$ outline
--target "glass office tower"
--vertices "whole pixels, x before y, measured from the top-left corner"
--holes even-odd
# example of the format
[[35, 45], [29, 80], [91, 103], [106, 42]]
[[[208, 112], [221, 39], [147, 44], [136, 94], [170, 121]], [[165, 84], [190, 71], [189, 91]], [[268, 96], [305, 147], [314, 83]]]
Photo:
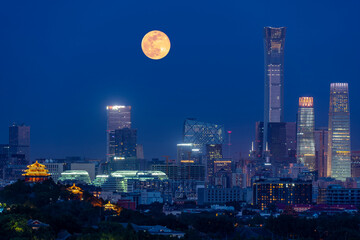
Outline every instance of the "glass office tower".
[[224, 140], [224, 126], [222, 125], [215, 124], [197, 121], [196, 119], [186, 119], [184, 123], [183, 136], [183, 143], [191, 143], [203, 153], [204, 153], [204, 149], [207, 144], [223, 144]]
[[136, 149], [137, 143], [137, 130], [135, 129], [123, 128], [124, 129], [119, 129], [115, 130], [115, 157], [118, 157], [126, 159], [128, 158], [132, 158], [136, 159], [137, 155]]
[[216, 124], [201, 122], [197, 120], [192, 118], [187, 118], [184, 123], [183, 136], [183, 142], [188, 144], [191, 143], [193, 148], [198, 149], [198, 155], [202, 155], [205, 159], [206, 156], [206, 163], [204, 160], [203, 163], [207, 166], [206, 173], [207, 179], [209, 182], [209, 178], [213, 176], [213, 159], [217, 157], [222, 157], [222, 150], [224, 139], [224, 126]]
[[315, 129], [315, 122], [314, 115], [313, 98], [311, 97], [299, 97], [299, 104], [297, 120], [297, 159], [298, 163], [301, 163], [311, 171], [315, 171], [316, 167], [315, 142], [315, 137], [314, 133]]
[[351, 156], [350, 133], [350, 115], [349, 100], [348, 83], [331, 83], [330, 90], [329, 118], [328, 133], [328, 158], [327, 175], [332, 177], [336, 179], [344, 181], [346, 178], [351, 177]]
[[106, 107], [107, 111], [107, 128], [106, 132], [107, 136], [107, 159], [109, 160], [114, 156], [116, 143], [115, 142], [115, 130], [119, 129], [130, 128], [131, 128], [131, 106], [122, 106], [117, 105], [113, 106], [108, 106]]
[[283, 122], [284, 118], [284, 49], [286, 29], [285, 27], [276, 28], [270, 27], [264, 27], [264, 50], [265, 66], [264, 103], [264, 139], [263, 143], [265, 146], [268, 135], [268, 123], [277, 122]]
[[206, 171], [206, 175], [207, 181], [211, 181], [214, 176], [214, 163], [215, 159], [222, 159], [223, 157], [222, 148], [222, 144], [207, 144], [206, 147], [206, 157], [207, 161], [206, 166], [207, 170]]

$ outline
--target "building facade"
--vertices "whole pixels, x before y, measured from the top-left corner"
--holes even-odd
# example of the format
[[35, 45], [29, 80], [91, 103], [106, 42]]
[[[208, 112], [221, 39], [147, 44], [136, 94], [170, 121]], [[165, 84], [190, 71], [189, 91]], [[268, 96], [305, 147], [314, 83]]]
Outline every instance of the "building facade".
[[167, 175], [169, 179], [174, 180], [188, 180], [205, 181], [205, 166], [201, 164], [191, 163], [182, 163], [180, 164], [155, 164], [151, 166], [151, 170], [155, 171], [159, 171], [163, 172]]
[[137, 159], [144, 159], [144, 155], [143, 146], [142, 144], [137, 144], [136, 147], [136, 155]]
[[248, 190], [245, 188], [240, 188], [234, 187], [236, 188], [199, 188], [198, 191], [198, 202], [196, 202], [200, 205], [215, 204], [223, 204], [233, 202], [246, 202]]
[[183, 143], [191, 143], [197, 148], [204, 152], [204, 147], [208, 144], [223, 144], [224, 140], [224, 126], [216, 124], [201, 122], [195, 119], [186, 119], [184, 123], [183, 136]]
[[214, 163], [215, 159], [222, 159], [223, 157], [222, 148], [222, 144], [207, 144], [206, 147], [206, 161], [207, 159], [206, 168], [206, 177], [208, 182], [212, 181], [211, 180], [214, 176]]
[[290, 158], [295, 159], [296, 157], [297, 141], [296, 122], [286, 122], [286, 141], [287, 157]]
[[137, 129], [124, 128], [123, 129], [119, 129], [115, 130], [115, 157], [120, 157], [125, 159], [129, 158], [133, 158], [136, 159], [137, 155], [137, 151], [136, 153], [137, 147]]
[[268, 124], [268, 137], [267, 141], [268, 145], [268, 149], [270, 152], [271, 157], [271, 161], [274, 163], [279, 163], [285, 161], [283, 160], [287, 158], [287, 150], [286, 141], [287, 143], [286, 134], [286, 123], [284, 122], [274, 122]]
[[177, 163], [179, 164], [184, 161], [193, 161], [193, 162], [198, 164], [202, 164], [203, 154], [199, 148], [195, 147], [196, 146], [192, 143], [180, 143], [182, 144], [177, 144]]
[[202, 163], [207, 166], [206, 173], [208, 181], [209, 175], [212, 176], [213, 174], [213, 169], [212, 160], [217, 157], [222, 156], [222, 149], [224, 141], [224, 135], [225, 133], [223, 125], [220, 125], [211, 123], [201, 122], [195, 119], [189, 118], [184, 121], [183, 138], [183, 143], [192, 144], [193, 149], [197, 149], [197, 155], [203, 157]]
[[313, 97], [299, 97], [299, 105], [297, 117], [297, 157], [298, 163], [304, 164], [311, 172], [316, 170], [315, 158], [316, 160], [315, 149], [315, 138], [314, 134], [315, 128], [315, 121], [314, 112]]
[[106, 132], [107, 142], [107, 159], [109, 160], [114, 156], [115, 152], [115, 130], [120, 129], [127, 128], [131, 128], [131, 106], [123, 106], [115, 105], [113, 106], [108, 106], [106, 107], [107, 111], [107, 128]]
[[327, 175], [327, 170], [326, 172], [327, 166], [327, 162], [328, 142], [328, 132], [327, 128], [319, 128], [321, 129], [316, 129], [314, 134], [315, 136], [315, 143], [316, 163], [316, 169], [318, 172], [318, 176], [321, 177], [326, 177]]
[[123, 171], [115, 171], [108, 175], [97, 175], [94, 181], [93, 180], [93, 185], [100, 187], [104, 191], [115, 192], [131, 192], [135, 190], [150, 189], [154, 189], [158, 190], [162, 188], [164, 181], [169, 180], [165, 173], [158, 171], [131, 171], [125, 170]]
[[[270, 27], [264, 27], [264, 52], [265, 64], [264, 73], [265, 77], [264, 86], [264, 139], [263, 144], [265, 145], [267, 140], [268, 128], [268, 123], [277, 122], [284, 122], [284, 49], [286, 29], [285, 27], [276, 28]], [[266, 149], [263, 147], [263, 151]]]
[[360, 205], [360, 189], [358, 188], [345, 188], [339, 185], [331, 185], [326, 188], [326, 203], [329, 205], [355, 205], [359, 207]]
[[328, 132], [329, 130], [328, 139], [328, 158], [327, 175], [333, 178], [344, 181], [347, 178], [351, 177], [351, 153], [350, 130], [350, 115], [349, 100], [348, 83], [331, 83], [330, 90], [329, 119]]
[[355, 178], [360, 177], [360, 151], [352, 151], [351, 158], [351, 176]]
[[23, 165], [27, 165], [31, 162], [30, 157], [30, 126], [20, 125], [13, 124], [13, 125], [9, 127], [9, 138], [10, 156], [18, 159], [20, 158], [16, 156], [24, 156], [22, 157], [24, 161], [24, 162], [19, 164]]
[[95, 167], [95, 163], [87, 162], [79, 162], [77, 163], [71, 163], [70, 166], [70, 170], [84, 170], [88, 173], [91, 180], [92, 182], [95, 179], [96, 175]]
[[294, 181], [290, 179], [270, 179], [268, 180], [261, 180], [253, 183], [253, 204], [262, 210], [266, 209], [268, 207], [273, 204], [284, 204], [288, 205], [297, 204], [310, 204], [312, 201], [312, 183], [310, 182]]
[[8, 164], [10, 157], [10, 146], [7, 144], [0, 144], [0, 177], [2, 180], [5, 176], [4, 175], [4, 171], [6, 167]]
[[52, 162], [48, 161], [43, 163], [48, 170], [48, 172], [51, 176], [51, 177], [56, 184], [58, 180], [61, 176], [61, 173], [65, 171], [65, 163]]
[[262, 157], [263, 149], [264, 131], [264, 122], [260, 121], [257, 121], [255, 125], [255, 156], [256, 158], [260, 158]]

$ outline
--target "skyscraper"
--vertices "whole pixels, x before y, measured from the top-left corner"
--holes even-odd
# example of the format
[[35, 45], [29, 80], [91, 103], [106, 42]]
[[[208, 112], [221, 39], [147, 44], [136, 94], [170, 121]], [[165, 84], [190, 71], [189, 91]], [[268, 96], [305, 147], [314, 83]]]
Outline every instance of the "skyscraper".
[[122, 106], [116, 105], [114, 106], [108, 106], [106, 107], [107, 111], [107, 128], [106, 132], [107, 138], [107, 159], [109, 160], [114, 156], [115, 152], [115, 130], [120, 129], [127, 128], [131, 128], [131, 106]]
[[270, 155], [272, 163], [284, 163], [287, 157], [287, 148], [286, 144], [287, 140], [286, 131], [286, 123], [284, 122], [274, 122], [268, 124], [268, 139], [267, 137], [268, 148], [270, 152]]
[[126, 159], [128, 158], [132, 158], [136, 159], [137, 155], [136, 149], [137, 143], [137, 130], [135, 129], [123, 128], [124, 129], [119, 129], [115, 130], [115, 156], [118, 157]]
[[[286, 29], [285, 27], [276, 28], [270, 27], [264, 27], [264, 54], [265, 62], [264, 101], [264, 139], [263, 144], [266, 145], [266, 141], [268, 138], [268, 123], [277, 122], [283, 122], [284, 116], [284, 49]], [[263, 146], [263, 151], [265, 148]]]
[[206, 156], [207, 176], [207, 181], [213, 176], [213, 159], [222, 156], [222, 145], [224, 141], [224, 126], [222, 125], [215, 124], [197, 121], [196, 119], [186, 119], [184, 123], [183, 142], [188, 144], [192, 144], [192, 147], [199, 150], [198, 155], [202, 155]]
[[[268, 135], [267, 142], [269, 149], [274, 148], [272, 151], [272, 155], [273, 159], [276, 158], [280, 161], [280, 158], [289, 162], [294, 162], [296, 155], [296, 122], [282, 122], [278, 123], [268, 123]], [[254, 148], [256, 158], [261, 158], [263, 153], [263, 141], [264, 127], [264, 123], [259, 121], [260, 122], [256, 122], [255, 137], [255, 150]]]
[[351, 177], [351, 156], [350, 133], [350, 115], [349, 100], [348, 83], [331, 83], [330, 90], [329, 119], [328, 132], [328, 159], [327, 174], [332, 177], [336, 179], [344, 181], [346, 178]]
[[22, 164], [26, 165], [30, 163], [30, 127], [28, 126], [23, 125], [25, 124], [19, 125], [13, 124], [13, 125], [9, 127], [9, 141], [10, 153], [10, 157], [16, 159], [23, 159], [22, 163], [17, 162], [16, 164]]
[[297, 157], [298, 163], [301, 163], [311, 171], [315, 171], [315, 157], [316, 159], [315, 150], [315, 138], [314, 134], [315, 128], [314, 109], [313, 104], [313, 97], [299, 97], [299, 105], [297, 117]]
[[207, 159], [206, 168], [206, 175], [207, 181], [211, 181], [214, 176], [214, 163], [215, 159], [221, 159], [223, 158], [222, 149], [222, 144], [207, 144], [206, 147], [206, 161]]
[[326, 177], [327, 175], [327, 163], [328, 143], [328, 132], [327, 128], [321, 128], [315, 130], [315, 143], [316, 163], [316, 169], [318, 172], [318, 176], [321, 177]]
[[224, 140], [224, 126], [222, 125], [215, 124], [197, 121], [196, 119], [186, 119], [184, 123], [183, 138], [183, 143], [192, 143], [194, 147], [198, 148], [204, 154], [206, 144], [223, 144]]

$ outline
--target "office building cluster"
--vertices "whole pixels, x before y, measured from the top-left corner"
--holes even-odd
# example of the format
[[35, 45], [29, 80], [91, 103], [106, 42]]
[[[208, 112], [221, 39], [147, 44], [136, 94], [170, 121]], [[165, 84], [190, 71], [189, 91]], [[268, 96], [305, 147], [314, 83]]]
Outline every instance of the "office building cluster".
[[63, 159], [38, 159], [33, 165], [30, 156], [30, 127], [23, 125], [12, 125], [9, 129], [9, 143], [0, 145], [0, 173], [3, 180], [14, 180], [21, 177], [28, 181], [36, 182], [51, 178], [56, 182], [70, 185], [76, 184], [88, 189], [97, 196], [135, 208], [140, 204], [150, 204], [156, 202], [170, 204], [179, 204], [194, 203], [198, 205], [226, 204], [231, 203], [248, 203], [261, 211], [265, 211], [276, 206], [291, 205], [303, 210], [305, 205], [318, 204], [339, 205], [344, 204], [360, 206], [359, 194], [360, 190], [360, 151], [351, 151], [350, 125], [349, 88], [348, 83], [330, 83], [330, 90], [328, 118], [328, 126], [317, 126], [315, 113], [317, 99], [313, 96], [298, 96], [295, 101], [299, 109], [290, 122], [285, 121], [284, 96], [285, 72], [284, 63], [286, 28], [264, 27], [264, 119], [255, 123], [255, 136], [249, 155], [237, 156], [231, 154], [231, 131], [226, 131], [223, 124], [209, 122], [193, 118], [185, 118], [182, 128], [182, 141], [172, 145], [177, 151], [176, 157], [167, 156], [151, 159], [145, 159], [143, 146], [137, 142], [138, 131], [132, 127], [132, 106], [114, 105], [106, 107], [107, 118], [106, 131], [106, 156], [102, 159], [86, 159], [78, 157], [67, 157]]
[[[358, 158], [355, 152], [351, 153], [350, 126], [349, 90], [348, 83], [331, 83], [330, 87], [328, 127], [317, 127], [315, 114], [316, 100], [313, 96], [299, 96], [298, 101], [298, 110], [295, 122], [284, 122], [284, 48], [286, 32], [286, 28], [264, 27], [265, 68], [264, 97], [264, 120], [255, 123], [255, 139], [250, 152], [250, 158], [244, 169], [247, 185], [253, 187], [253, 204], [263, 210], [267, 209], [272, 204], [284, 204], [288, 205], [318, 203], [326, 204], [336, 204], [333, 196], [336, 191], [343, 193], [349, 191], [349, 194], [357, 191], [347, 188], [357, 188], [358, 174]], [[344, 201], [343, 204], [358, 204], [353, 201]]]
[[258, 175], [266, 177], [293, 177], [306, 176], [315, 179], [319, 177], [329, 177], [344, 181], [352, 176], [351, 171], [350, 113], [349, 102], [349, 89], [347, 83], [330, 83], [329, 117], [328, 126], [316, 128], [316, 119], [315, 115], [316, 99], [310, 96], [301, 96], [298, 100], [298, 109], [296, 122], [284, 122], [284, 49], [286, 28], [264, 27], [265, 62], [264, 107], [264, 121], [256, 122], [255, 137], [255, 143], [251, 151], [251, 159], [254, 164], [250, 167], [250, 177]]

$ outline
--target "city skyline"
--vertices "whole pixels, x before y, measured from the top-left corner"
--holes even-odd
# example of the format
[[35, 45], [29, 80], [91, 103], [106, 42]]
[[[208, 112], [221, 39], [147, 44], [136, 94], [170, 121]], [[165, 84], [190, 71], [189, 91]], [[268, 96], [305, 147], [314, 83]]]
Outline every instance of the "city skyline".
[[[201, 121], [223, 124], [226, 130], [232, 130], [232, 151], [245, 153], [251, 146], [254, 137], [253, 122], [263, 120], [263, 56], [262, 29], [266, 26], [287, 26], [285, 60], [285, 122], [296, 120], [297, 98], [304, 95], [313, 96], [315, 101], [316, 127], [327, 127], [329, 95], [328, 89], [331, 82], [349, 82], [350, 93], [359, 88], [359, 77], [357, 56], [360, 51], [355, 40], [360, 35], [358, 31], [347, 31], [360, 28], [356, 14], [347, 14], [355, 9], [358, 3], [351, 3], [339, 11], [335, 4], [329, 4], [323, 13], [321, 22], [317, 22], [317, 11], [323, 7], [315, 4], [313, 9], [306, 9], [305, 4], [297, 6], [298, 10], [290, 8], [289, 12], [297, 13], [293, 16], [281, 11], [269, 21], [270, 12], [262, 9], [253, 10], [243, 16], [235, 15], [236, 11], [226, 8], [229, 14], [221, 16], [219, 22], [210, 17], [217, 13], [217, 8], [211, 4], [207, 8], [211, 16], [204, 15], [205, 22], [196, 22], [192, 28], [190, 22], [200, 12], [183, 8], [177, 10], [189, 13], [189, 19], [183, 23], [194, 38], [192, 42], [184, 35], [186, 31], [169, 16], [163, 15], [168, 21], [159, 18], [151, 19], [147, 25], [136, 30], [120, 24], [122, 17], [116, 17], [115, 11], [107, 9], [109, 17], [103, 20], [94, 12], [95, 6], [104, 9], [105, 5], [89, 5], [89, 9], [84, 13], [85, 22], [70, 14], [70, 21], [61, 21], [62, 17], [55, 14], [45, 15], [31, 5], [29, 13], [20, 9], [22, 25], [15, 21], [16, 17], [9, 14], [17, 8], [11, 3], [2, 3], [4, 9], [10, 9], [9, 13], [2, 14], [10, 24], [3, 29], [7, 37], [0, 40], [3, 54], [0, 58], [1, 78], [4, 83], [4, 93], [1, 98], [5, 118], [0, 119], [0, 139], [6, 143], [8, 127], [13, 121], [26, 123], [32, 130], [32, 158], [43, 157], [62, 157], [68, 155], [102, 158], [105, 152], [104, 131], [106, 127], [105, 105], [132, 105], [134, 128], [138, 129], [138, 142], [144, 145], [145, 158], [167, 155], [176, 156], [176, 144], [181, 142], [182, 121], [189, 117], [195, 117]], [[140, 47], [141, 37], [154, 26], [163, 29], [174, 44], [168, 56], [155, 64], [143, 56]], [[359, 149], [360, 140], [356, 133], [360, 130], [358, 113], [354, 111], [351, 118], [353, 150]], [[225, 44], [219, 36], [209, 39], [202, 45], [205, 36], [210, 34], [213, 26], [221, 27], [231, 40]], [[44, 32], [39, 31], [42, 18], [51, 21], [63, 22]], [[129, 32], [124, 40], [121, 33], [109, 33], [118, 24]], [[68, 11], [48, 3], [49, 12]], [[301, 26], [296, 19], [296, 14], [309, 17]], [[352, 93], [351, 100], [354, 107], [360, 101], [360, 97]], [[129, 19], [135, 14], [133, 4], [129, 3]], [[347, 43], [340, 49], [332, 47], [341, 43], [345, 38]], [[94, 14], [99, 23], [95, 26], [91, 18]], [[337, 10], [340, 17], [333, 20], [333, 12]], [[337, 27], [338, 33], [331, 32], [333, 26]], [[212, 95], [217, 91], [221, 92], [218, 98]], [[105, 26], [110, 25], [100, 31], [96, 26]], [[178, 89], [173, 89], [173, 83], [178, 83]], [[339, 63], [329, 59], [343, 59]], [[123, 44], [129, 46], [129, 50], [124, 50]], [[82, 4], [78, 3], [73, 7], [80, 8]], [[88, 33], [76, 30], [89, 29]], [[276, 9], [265, 3], [268, 9]], [[234, 18], [230, 22], [226, 15]], [[181, 14], [175, 10], [174, 16]], [[140, 12], [145, 12], [146, 5]], [[309, 42], [304, 36], [310, 37]]]
[[286, 0], [270, 1], [155, 1], [22, 1], [0, 1], [0, 79], [1, 85], [0, 104], [2, 112], [0, 119], [0, 239], [196, 239], [308, 239], [325, 240], [360, 239], [360, 114], [358, 110], [360, 82], [360, 13], [360, 1], [290, 1]]

